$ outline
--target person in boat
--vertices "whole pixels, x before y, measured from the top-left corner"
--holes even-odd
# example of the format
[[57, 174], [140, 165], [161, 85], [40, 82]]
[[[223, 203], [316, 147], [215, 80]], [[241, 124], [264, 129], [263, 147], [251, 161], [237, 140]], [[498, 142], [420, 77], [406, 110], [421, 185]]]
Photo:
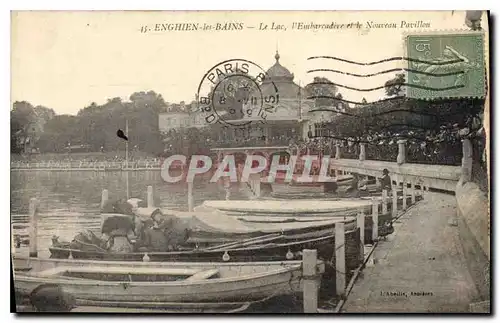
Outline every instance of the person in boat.
[[163, 225], [168, 241], [169, 248], [175, 250], [181, 249], [183, 245], [185, 245], [189, 238], [190, 226], [189, 221], [182, 219], [178, 218], [175, 214], [171, 214], [167, 213], [164, 220]]
[[105, 205], [102, 211], [104, 217], [107, 215], [102, 227], [102, 235], [101, 239], [104, 241], [105, 249], [111, 252], [124, 253], [133, 252], [137, 237], [135, 231], [135, 227], [136, 221], [132, 206], [131, 204], [124, 200], [118, 200], [117, 202]]
[[100, 238], [93, 232], [91, 230], [85, 229], [74, 236], [73, 240], [67, 246], [66, 243], [60, 243], [57, 238], [52, 240], [52, 246], [62, 248], [68, 247], [71, 249], [78, 250], [86, 252], [106, 252], [107, 248], [107, 243], [110, 237], [106, 237], [105, 240]]
[[382, 190], [391, 190], [392, 188], [392, 183], [391, 178], [390, 178], [388, 169], [383, 169], [383, 175], [380, 180]]
[[173, 214], [165, 214], [159, 209], [155, 209], [151, 215], [151, 225], [144, 224], [145, 228], [140, 243], [139, 251], [157, 251], [155, 252], [178, 250], [183, 248], [189, 237], [189, 230], [190, 226], [188, 221], [180, 219]]
[[152, 223], [152, 227], [147, 227], [144, 231], [144, 236], [141, 242], [141, 247], [139, 250], [144, 250], [156, 252], [164, 252], [170, 250], [167, 236], [165, 231], [165, 227], [167, 224], [164, 216], [160, 209], [156, 209], [151, 215]]
[[30, 302], [33, 308], [37, 312], [69, 312], [76, 307], [76, 300], [74, 296], [68, 293], [64, 292], [60, 286], [55, 284], [42, 284], [34, 289], [30, 294], [29, 297]]

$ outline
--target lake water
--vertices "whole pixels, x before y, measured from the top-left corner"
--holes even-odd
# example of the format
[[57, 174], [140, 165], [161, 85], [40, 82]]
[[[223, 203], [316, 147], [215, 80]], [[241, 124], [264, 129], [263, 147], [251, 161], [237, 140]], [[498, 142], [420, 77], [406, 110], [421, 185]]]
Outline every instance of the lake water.
[[[115, 172], [71, 171], [11, 171], [11, 211], [14, 233], [26, 238], [28, 233], [25, 215], [29, 213], [29, 204], [30, 198], [36, 197], [39, 201], [38, 244], [39, 251], [44, 254], [51, 243], [51, 237], [55, 235], [59, 236], [61, 241], [71, 241], [77, 232], [84, 229], [99, 230], [100, 222], [100, 207], [102, 190], [106, 188], [109, 192], [109, 200], [127, 197], [127, 173], [119, 171]], [[128, 173], [130, 197], [135, 197], [146, 200], [148, 185], [152, 185], [154, 190], [155, 206], [180, 210], [187, 210], [187, 183], [170, 184], [163, 181], [160, 175], [160, 171], [135, 171]], [[216, 200], [225, 199], [225, 192], [221, 184], [209, 183], [207, 179], [200, 179], [194, 183], [193, 191], [194, 205], [200, 205], [206, 200]], [[239, 191], [238, 187], [232, 187], [231, 199], [247, 199], [247, 196]]]

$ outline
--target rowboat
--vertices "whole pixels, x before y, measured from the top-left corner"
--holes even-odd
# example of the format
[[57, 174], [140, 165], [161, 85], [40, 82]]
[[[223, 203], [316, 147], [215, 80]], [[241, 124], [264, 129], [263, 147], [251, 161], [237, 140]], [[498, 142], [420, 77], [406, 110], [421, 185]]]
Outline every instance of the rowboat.
[[[34, 289], [43, 284], [54, 284], [61, 287], [63, 291], [75, 297], [78, 306], [92, 306], [138, 308], [168, 308], [190, 310], [209, 309], [215, 310], [230, 306], [239, 307], [243, 305], [285, 295], [295, 294], [299, 295], [302, 289], [302, 270], [301, 261], [237, 263], [205, 263], [117, 262], [44, 259], [25, 259], [17, 257], [14, 261], [15, 274], [13, 283], [17, 294], [24, 296], [29, 295]], [[321, 260], [318, 264], [318, 284], [325, 267]], [[23, 266], [31, 265], [28, 271], [22, 271]]]
[[263, 200], [256, 204], [254, 201], [238, 200], [233, 200], [229, 201], [221, 200], [204, 201], [202, 205], [194, 209], [195, 211], [210, 210], [217, 210], [222, 212], [227, 215], [239, 216], [248, 215], [273, 216], [298, 216], [302, 217], [325, 216], [343, 216], [350, 212], [350, 213], [358, 211], [371, 209], [372, 204], [371, 200], [356, 199], [346, 200], [324, 200], [312, 199], [290, 200], [277, 200]]
[[258, 241], [250, 241], [249, 245], [245, 245], [245, 242], [237, 242], [204, 248], [163, 252], [149, 252], [145, 251], [139, 252], [119, 253], [96, 249], [84, 250], [72, 249], [68, 246], [62, 247], [48, 247], [52, 258], [68, 259], [70, 256], [74, 259], [81, 259], [127, 261], [141, 261], [146, 258], [152, 261], [210, 262], [230, 261], [237, 262], [266, 261], [280, 261], [296, 259], [300, 259], [302, 249], [314, 249], [318, 250], [318, 258], [323, 259], [330, 259], [333, 253], [334, 237], [334, 233], [325, 236], [309, 239], [305, 239], [294, 241], [288, 241], [279, 234], [273, 234], [260, 237]]
[[[163, 213], [176, 219], [175, 223], [179, 224], [180, 230], [187, 228], [189, 232], [188, 243], [202, 245], [202, 244], [219, 243], [242, 240], [274, 233], [281, 233], [284, 240], [290, 241], [300, 239], [305, 239], [319, 237], [330, 234], [334, 231], [335, 224], [339, 222], [344, 222], [346, 226], [346, 230], [351, 230], [355, 228], [355, 217], [313, 219], [306, 221], [288, 218], [267, 217], [253, 218], [244, 216], [240, 217], [233, 217], [217, 210], [212, 209], [207, 212], [187, 212], [175, 211], [164, 209]], [[152, 211], [145, 209], [144, 210], [138, 209], [135, 214], [148, 214]]]
[[[355, 215], [359, 212], [363, 212], [366, 214], [371, 214], [373, 202], [377, 200], [379, 207], [379, 214], [382, 214], [382, 208], [383, 196], [369, 196], [371, 197], [349, 198], [331, 198], [299, 199], [295, 200], [283, 199], [267, 199], [259, 200], [259, 204], [253, 201], [239, 200], [218, 200], [204, 201], [202, 205], [195, 207], [193, 211], [202, 212], [218, 211], [230, 216], [235, 216], [240, 219], [244, 219], [250, 216], [300, 218], [316, 218], [314, 219], [322, 218], [347, 217]], [[392, 196], [388, 196], [386, 200], [389, 212], [392, 208], [392, 204], [393, 200]], [[398, 196], [397, 205], [402, 205], [403, 201], [402, 192], [397, 191]], [[406, 199], [407, 205], [411, 205], [411, 197], [407, 195]], [[420, 195], [416, 195], [415, 199], [418, 201], [424, 198]]]
[[344, 185], [348, 185], [352, 182], [353, 176], [349, 175], [345, 175], [325, 181], [319, 181], [317, 176], [311, 176], [312, 180], [311, 182], [305, 182], [298, 180], [301, 174], [294, 174], [292, 178], [289, 182], [284, 182], [284, 175], [271, 181], [266, 177], [261, 178], [261, 182], [271, 182], [272, 195], [279, 195], [292, 194], [294, 195], [303, 193], [319, 195], [322, 195], [329, 192], [330, 188], [330, 183], [334, 183], [338, 186]]
[[[355, 217], [335, 218], [306, 221], [293, 221], [293, 219], [276, 219], [280, 221], [265, 221], [241, 219], [230, 217], [217, 211], [209, 212], [182, 212], [166, 210], [163, 212], [171, 218], [168, 227], [176, 234], [181, 233], [182, 238], [175, 251], [165, 252], [152, 252], [148, 254], [151, 259], [161, 261], [220, 261], [224, 259], [238, 261], [266, 261], [294, 259], [302, 249], [311, 248], [319, 250], [319, 256], [326, 258], [332, 255], [331, 247], [335, 229], [335, 223], [344, 222], [346, 233], [356, 229]], [[107, 251], [104, 247], [103, 241], [95, 234], [88, 231], [77, 235], [73, 241], [64, 243], [54, 240], [52, 245], [49, 249], [52, 258], [67, 258], [71, 255], [74, 259], [103, 259], [141, 261], [147, 249], [136, 247], [137, 252], [120, 253]], [[102, 226], [106, 227], [106, 220], [115, 222], [132, 221], [130, 217], [119, 214], [102, 214], [104, 220]], [[154, 208], [137, 208], [136, 213], [142, 220], [149, 219], [149, 215], [158, 210]]]

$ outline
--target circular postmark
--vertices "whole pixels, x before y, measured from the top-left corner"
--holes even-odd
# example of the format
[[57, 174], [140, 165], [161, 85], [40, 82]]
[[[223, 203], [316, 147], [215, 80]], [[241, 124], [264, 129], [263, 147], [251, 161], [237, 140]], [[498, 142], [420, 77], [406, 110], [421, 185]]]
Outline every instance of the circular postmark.
[[197, 93], [198, 103], [198, 110], [205, 122], [211, 124], [218, 123], [238, 127], [243, 127], [253, 122], [265, 122], [268, 116], [274, 112], [279, 101], [279, 97], [278, 88], [262, 68], [258, 65], [246, 59], [232, 59], [221, 62], [209, 69], [203, 77], [199, 85]]

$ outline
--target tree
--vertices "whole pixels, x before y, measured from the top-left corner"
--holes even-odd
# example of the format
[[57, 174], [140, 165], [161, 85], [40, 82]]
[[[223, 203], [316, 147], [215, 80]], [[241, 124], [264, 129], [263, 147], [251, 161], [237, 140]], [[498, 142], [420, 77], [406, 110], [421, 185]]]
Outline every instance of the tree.
[[404, 92], [405, 76], [404, 72], [396, 75], [393, 79], [389, 80], [385, 83], [385, 88], [386, 94], [388, 97], [399, 96], [403, 94]]
[[31, 128], [36, 121], [36, 116], [33, 105], [26, 101], [16, 101], [13, 105], [11, 112], [11, 152], [18, 153], [24, 150], [24, 145], [28, 142], [31, 132], [32, 134]]
[[[65, 152], [68, 144], [75, 145], [89, 145], [92, 151], [101, 151], [101, 146], [106, 151], [125, 151], [125, 143], [116, 136], [117, 129], [125, 130], [127, 119], [129, 126], [129, 147], [155, 154], [161, 153], [164, 147], [159, 129], [159, 113], [164, 112], [167, 105], [162, 96], [153, 91], [140, 91], [130, 94], [130, 102], [126, 102], [118, 97], [108, 99], [106, 103], [99, 105], [94, 102], [80, 110], [76, 116], [66, 115], [56, 115], [53, 110], [42, 106], [33, 107], [28, 101], [15, 102], [11, 111], [11, 153], [17, 153], [22, 152], [27, 138], [33, 143], [32, 137], [38, 141], [33, 145], [43, 152]], [[197, 134], [191, 134], [197, 143], [202, 141]], [[32, 133], [36, 131], [36, 137]]]
[[55, 110], [39, 105], [34, 108], [34, 112], [37, 118], [44, 124], [51, 119], [56, 116]]
[[329, 107], [334, 106], [336, 102], [335, 97], [337, 92], [337, 88], [335, 84], [334, 84], [328, 79], [324, 77], [314, 77], [313, 82], [305, 86], [305, 90], [310, 93], [314, 96], [319, 98], [315, 98], [315, 105], [318, 107]]
[[57, 115], [47, 122], [44, 127], [44, 131], [41, 135], [37, 143], [37, 146], [41, 152], [65, 152], [68, 144], [81, 144], [81, 139], [78, 125], [79, 119], [77, 116], [67, 115]]
[[134, 92], [131, 96], [130, 94], [129, 100], [134, 104], [134, 108], [139, 108], [137, 109], [144, 108], [152, 109], [158, 113], [163, 112], [167, 106], [167, 105], [162, 96], [151, 90], [147, 92], [143, 91], [139, 92]]

